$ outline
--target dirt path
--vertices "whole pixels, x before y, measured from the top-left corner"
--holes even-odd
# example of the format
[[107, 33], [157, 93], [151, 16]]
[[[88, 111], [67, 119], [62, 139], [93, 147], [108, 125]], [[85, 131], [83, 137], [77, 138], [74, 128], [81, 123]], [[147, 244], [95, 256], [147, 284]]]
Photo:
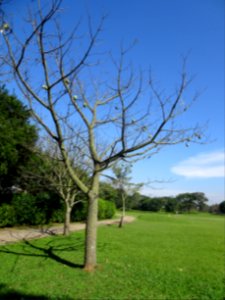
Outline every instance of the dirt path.
[[[24, 239], [28, 240], [29, 239], [33, 239], [45, 237], [51, 235], [55, 235], [62, 234], [63, 232], [63, 225], [58, 225], [60, 226], [53, 226], [41, 228], [30, 228], [22, 229], [10, 228], [0, 229], [0, 245], [3, 245], [7, 243], [14, 243]], [[85, 224], [83, 223], [71, 223], [71, 232], [77, 231], [85, 229]], [[98, 221], [98, 225], [107, 225], [118, 224], [119, 220], [120, 219], [110, 219], [106, 220]], [[124, 222], [127, 223], [133, 222], [136, 218], [132, 216], [125, 216]]]

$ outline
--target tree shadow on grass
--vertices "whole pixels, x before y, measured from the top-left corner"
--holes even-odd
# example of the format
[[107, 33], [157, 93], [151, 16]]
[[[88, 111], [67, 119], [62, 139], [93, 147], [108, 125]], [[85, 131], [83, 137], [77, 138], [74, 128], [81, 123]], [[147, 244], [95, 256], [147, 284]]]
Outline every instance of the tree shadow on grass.
[[13, 289], [6, 287], [8, 286], [4, 284], [0, 284], [0, 300], [19, 300], [26, 299], [26, 300], [30, 299], [39, 300], [45, 300], [49, 299], [48, 297], [39, 295], [39, 296], [36, 295], [26, 294], [19, 292], [18, 292]]
[[83, 265], [81, 264], [74, 263], [60, 256], [58, 253], [68, 252], [73, 251], [77, 251], [81, 249], [83, 249], [83, 242], [78, 240], [75, 245], [75, 243], [62, 244], [54, 245], [54, 239], [52, 242], [52, 240], [47, 243], [42, 247], [36, 245], [34, 241], [33, 243], [27, 240], [23, 240], [23, 242], [20, 246], [21, 246], [21, 250], [13, 250], [12, 247], [8, 246], [4, 246], [0, 247], [0, 253], [4, 253], [18, 256], [37, 257], [43, 258], [46, 259], [50, 259], [54, 261], [69, 267], [74, 268], [83, 268]]
[[[6, 287], [8, 286], [4, 284], [0, 284], [0, 300], [50, 300], [52, 299], [48, 297], [43, 295], [36, 295], [25, 293], [19, 292], [13, 289]], [[64, 297], [63, 296], [57, 299], [64, 300], [72, 300], [72, 298]]]

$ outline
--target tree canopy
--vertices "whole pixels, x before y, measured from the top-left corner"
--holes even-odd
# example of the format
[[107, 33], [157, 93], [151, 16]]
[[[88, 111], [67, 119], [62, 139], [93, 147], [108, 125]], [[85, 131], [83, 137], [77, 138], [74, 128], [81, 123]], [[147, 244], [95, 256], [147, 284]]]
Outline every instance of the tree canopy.
[[21, 166], [26, 166], [32, 154], [32, 149], [35, 144], [37, 137], [37, 132], [34, 126], [30, 124], [29, 120], [30, 116], [29, 110], [18, 100], [16, 96], [9, 94], [6, 89], [2, 87], [0, 90], [0, 162], [0, 194], [4, 190], [11, 187], [15, 184], [19, 175]]

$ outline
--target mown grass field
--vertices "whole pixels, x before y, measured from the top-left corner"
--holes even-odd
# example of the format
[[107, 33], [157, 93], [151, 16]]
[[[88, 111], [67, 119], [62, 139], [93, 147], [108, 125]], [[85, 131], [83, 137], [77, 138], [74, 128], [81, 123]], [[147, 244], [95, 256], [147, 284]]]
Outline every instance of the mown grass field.
[[189, 300], [193, 299], [200, 300], [207, 299], [220, 300], [224, 299], [224, 219], [219, 216], [211, 216], [207, 214], [193, 215], [172, 215], [136, 212], [137, 221], [127, 225], [122, 229], [118, 229], [115, 225], [100, 227], [98, 231], [98, 256], [99, 268], [93, 273], [87, 273], [82, 270], [84, 231], [76, 232], [67, 237], [59, 236], [40, 239], [0, 247], [0, 299], [127, 299], [148, 299]]

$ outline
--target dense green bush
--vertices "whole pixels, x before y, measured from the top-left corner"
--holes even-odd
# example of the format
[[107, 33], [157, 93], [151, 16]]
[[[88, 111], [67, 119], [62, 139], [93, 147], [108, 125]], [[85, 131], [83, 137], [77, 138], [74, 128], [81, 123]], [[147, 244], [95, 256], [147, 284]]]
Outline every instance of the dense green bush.
[[[110, 201], [102, 200], [104, 199], [99, 199], [98, 202], [98, 218], [99, 220], [104, 219], [109, 219], [113, 217], [116, 211], [116, 208], [114, 203]], [[86, 202], [81, 202], [74, 206], [71, 217], [71, 222], [80, 221], [86, 220], [87, 214], [87, 202], [85, 201]]]
[[[14, 195], [11, 204], [2, 204], [0, 207], [0, 227], [12, 226], [19, 225], [37, 225], [48, 224], [49, 222], [56, 223], [63, 223], [65, 218], [65, 207], [64, 203], [50, 194], [46, 193], [42, 193], [35, 196], [27, 193], [21, 193], [23, 194]], [[101, 199], [99, 199], [98, 204], [98, 219], [107, 219], [112, 218], [116, 210], [115, 203]], [[87, 212], [87, 201], [83, 201], [85, 202], [80, 202], [76, 205], [74, 207], [71, 214], [71, 221], [73, 222], [86, 220]]]
[[45, 212], [38, 207], [36, 201], [36, 197], [32, 195], [24, 193], [19, 195], [14, 195], [12, 202], [12, 205], [15, 211], [16, 215], [16, 223], [22, 225], [34, 225], [45, 224], [46, 222], [46, 216]]
[[98, 202], [98, 218], [99, 220], [104, 219], [105, 215], [106, 208], [107, 204], [105, 200], [101, 199], [99, 199]]
[[4, 205], [0, 206], [0, 227], [13, 226], [16, 224], [16, 216], [14, 208], [10, 205], [6, 204], [2, 204]]
[[22, 165], [25, 169], [28, 164], [30, 159], [33, 155], [32, 149], [34, 146], [37, 139], [37, 129], [29, 123], [30, 111], [14, 95], [10, 95], [3, 85], [0, 88], [0, 124], [1, 126], [0, 135], [0, 193], [1, 197], [5, 197], [6, 192], [10, 197], [12, 186], [17, 185], [18, 180], [21, 175], [20, 167], [21, 169]]
[[[64, 215], [64, 202], [60, 199], [58, 195], [51, 192], [41, 192], [35, 196], [35, 203], [36, 207], [44, 213], [46, 219], [46, 223], [53, 222], [52, 219], [56, 219], [58, 218], [60, 220], [57, 222], [63, 222], [62, 216], [59, 214]], [[56, 216], [57, 214], [58, 216], [57, 218]]]
[[105, 212], [105, 217], [106, 219], [110, 219], [114, 216], [116, 212], [116, 208], [115, 203], [106, 201], [107, 203], [107, 204]]
[[99, 199], [98, 202], [98, 218], [99, 220], [104, 219], [109, 219], [113, 217], [116, 211], [116, 208], [114, 203], [112, 202], [101, 199]]
[[86, 220], [87, 212], [87, 203], [86, 201], [84, 202], [80, 202], [76, 204], [75, 205], [72, 210], [71, 217], [71, 221], [73, 222]]
[[55, 223], [63, 223], [65, 219], [65, 214], [64, 209], [57, 209], [55, 210], [54, 210], [51, 216], [50, 222]]
[[101, 182], [100, 185], [99, 194], [99, 198], [104, 199], [104, 200], [114, 202], [117, 208], [123, 207], [122, 206], [122, 202], [120, 192], [119, 190], [115, 188], [110, 184], [106, 182]]

